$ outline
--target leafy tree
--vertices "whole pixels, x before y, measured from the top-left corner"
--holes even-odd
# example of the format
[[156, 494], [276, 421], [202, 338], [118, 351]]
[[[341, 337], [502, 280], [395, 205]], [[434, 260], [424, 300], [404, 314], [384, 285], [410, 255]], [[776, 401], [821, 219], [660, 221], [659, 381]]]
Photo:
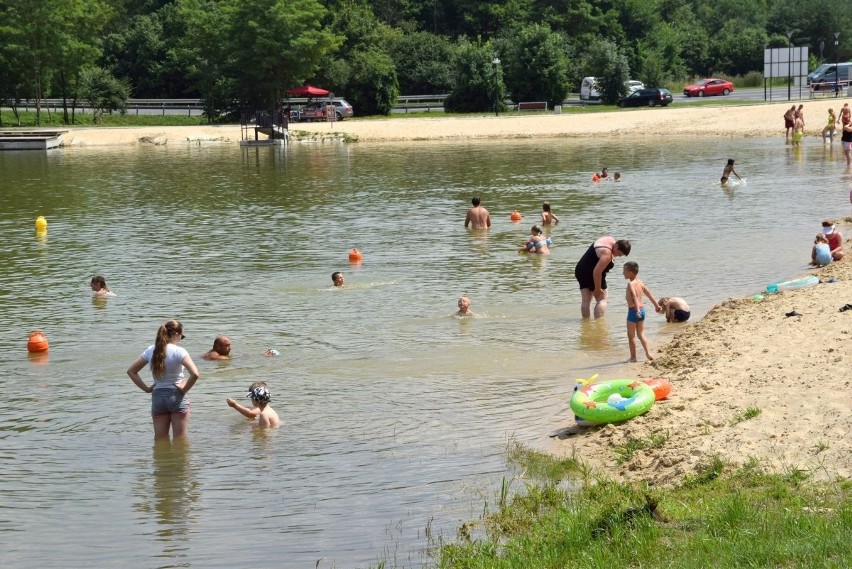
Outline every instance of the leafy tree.
[[95, 123], [99, 122], [102, 115], [106, 112], [119, 111], [124, 113], [126, 109], [126, 103], [130, 93], [130, 87], [126, 82], [118, 79], [104, 69], [91, 67], [83, 70], [80, 75], [80, 81], [78, 97], [88, 102], [93, 110]]
[[499, 42], [501, 52], [504, 53], [503, 64], [510, 93], [515, 101], [535, 101], [546, 100], [551, 106], [562, 104], [570, 90], [569, 67], [567, 52], [567, 42], [562, 35], [551, 31], [549, 27], [539, 24], [533, 24], [516, 29], [512, 35]]
[[392, 45], [391, 53], [396, 69], [400, 92], [411, 95], [448, 93], [452, 88], [452, 69], [451, 62], [454, 45], [444, 37], [425, 32], [416, 32], [400, 36]]
[[332, 55], [327, 56], [319, 76], [336, 93], [344, 93], [359, 114], [389, 114], [399, 95], [397, 76], [393, 59], [387, 50], [401, 38], [399, 31], [379, 22], [367, 7], [353, 4], [344, 6], [335, 12], [330, 29], [343, 38], [340, 50]]
[[626, 82], [629, 78], [629, 67], [626, 56], [621, 52], [616, 44], [606, 39], [593, 43], [589, 48], [586, 66], [588, 75], [597, 77], [600, 88], [602, 102], [606, 104], [613, 104], [620, 98], [627, 94]]
[[730, 74], [744, 74], [751, 70], [762, 68], [764, 49], [767, 43], [767, 37], [763, 28], [742, 28], [735, 20], [727, 23], [719, 32], [715, 41], [713, 51], [718, 69]]
[[501, 65], [494, 63], [495, 52], [493, 42], [473, 43], [466, 40], [461, 40], [453, 58], [454, 78], [454, 87], [444, 103], [446, 112], [477, 112], [492, 109], [496, 112], [505, 109], [506, 88], [503, 81]]
[[271, 108], [283, 95], [285, 90], [315, 75], [324, 56], [339, 47], [342, 37], [324, 28], [322, 23], [327, 11], [318, 0], [222, 0], [223, 14], [227, 22], [226, 40], [233, 59], [228, 62], [227, 74], [234, 78], [234, 97], [243, 105], [255, 108]]

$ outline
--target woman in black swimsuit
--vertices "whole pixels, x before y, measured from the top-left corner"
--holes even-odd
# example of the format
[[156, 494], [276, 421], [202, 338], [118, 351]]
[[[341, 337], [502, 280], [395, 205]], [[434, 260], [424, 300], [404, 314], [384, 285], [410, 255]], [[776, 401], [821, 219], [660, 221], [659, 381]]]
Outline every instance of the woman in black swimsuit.
[[599, 318], [604, 315], [607, 304], [607, 292], [606, 273], [614, 267], [613, 258], [630, 255], [631, 245], [628, 240], [616, 240], [611, 236], [604, 236], [595, 241], [584, 254], [575, 266], [575, 276], [580, 286], [582, 298], [581, 303], [582, 318], [589, 318], [591, 314], [591, 300], [595, 298], [594, 317]]

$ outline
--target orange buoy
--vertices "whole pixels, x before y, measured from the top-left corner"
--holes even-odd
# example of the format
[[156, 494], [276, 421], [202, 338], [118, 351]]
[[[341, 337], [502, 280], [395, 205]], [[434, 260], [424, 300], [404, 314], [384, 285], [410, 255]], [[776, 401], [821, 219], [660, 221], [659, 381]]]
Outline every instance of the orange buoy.
[[38, 233], [45, 232], [47, 229], [47, 223], [46, 219], [42, 216], [38, 216], [35, 222], [35, 228]]
[[510, 215], [510, 220], [515, 222], [519, 222], [522, 218], [521, 214], [517, 211], [512, 211]]
[[28, 351], [32, 353], [44, 352], [48, 350], [49, 344], [47, 339], [41, 330], [33, 330], [30, 334], [27, 346]]
[[661, 377], [642, 380], [642, 382], [651, 387], [654, 392], [656, 401], [662, 400], [667, 398], [671, 392], [672, 386], [670, 382], [666, 379]]
[[356, 248], [354, 248], [349, 251], [348, 257], [349, 261], [353, 263], [357, 263], [361, 262], [363, 257], [361, 252]]

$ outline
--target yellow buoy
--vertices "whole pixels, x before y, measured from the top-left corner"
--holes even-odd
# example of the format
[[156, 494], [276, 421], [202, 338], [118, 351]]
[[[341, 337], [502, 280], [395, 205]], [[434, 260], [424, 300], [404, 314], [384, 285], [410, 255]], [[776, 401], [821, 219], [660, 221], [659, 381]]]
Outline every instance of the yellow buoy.
[[46, 219], [42, 216], [38, 216], [35, 222], [35, 227], [37, 232], [45, 232], [47, 229], [47, 223]]

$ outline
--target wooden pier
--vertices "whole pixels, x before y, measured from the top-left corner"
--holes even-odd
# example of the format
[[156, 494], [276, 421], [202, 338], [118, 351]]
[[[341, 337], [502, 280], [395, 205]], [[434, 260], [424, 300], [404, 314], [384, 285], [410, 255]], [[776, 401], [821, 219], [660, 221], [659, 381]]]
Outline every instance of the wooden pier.
[[39, 130], [37, 131], [0, 131], [0, 150], [45, 150], [58, 147], [62, 141], [62, 136], [68, 131], [57, 131]]

